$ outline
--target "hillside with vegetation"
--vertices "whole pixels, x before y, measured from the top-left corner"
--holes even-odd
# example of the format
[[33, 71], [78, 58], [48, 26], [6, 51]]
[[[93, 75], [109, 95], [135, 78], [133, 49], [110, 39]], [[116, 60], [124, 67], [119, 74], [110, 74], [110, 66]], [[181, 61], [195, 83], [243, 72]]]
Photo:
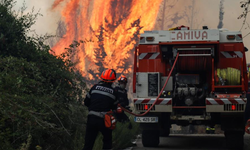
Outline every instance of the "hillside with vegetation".
[[[87, 112], [87, 108], [82, 103], [84, 97], [87, 90], [85, 82], [83, 77], [74, 66], [69, 58], [74, 54], [74, 47], [70, 45], [65, 53], [59, 56], [54, 56], [49, 46], [43, 43], [49, 36], [29, 36], [31, 32], [31, 26], [35, 24], [36, 19], [40, 13], [24, 13], [25, 7], [22, 7], [18, 13], [12, 9], [15, 4], [14, 0], [0, 0], [0, 150], [31, 150], [35, 149], [54, 150], [58, 149], [63, 150], [79, 150], [83, 148]], [[131, 130], [127, 129], [127, 124], [118, 124], [117, 128], [114, 133], [114, 146], [116, 150], [131, 145], [131, 140], [137, 132], [138, 126], [133, 124], [134, 128]], [[97, 140], [95, 145], [100, 145], [101, 140]], [[120, 139], [120, 141], [115, 141], [115, 139]]]

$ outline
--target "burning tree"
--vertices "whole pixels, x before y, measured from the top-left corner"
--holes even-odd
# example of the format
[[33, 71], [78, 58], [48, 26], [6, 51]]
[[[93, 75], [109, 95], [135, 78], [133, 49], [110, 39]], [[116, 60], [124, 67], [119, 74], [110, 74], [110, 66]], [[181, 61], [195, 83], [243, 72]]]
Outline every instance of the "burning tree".
[[[61, 54], [64, 50], [64, 48], [71, 44], [74, 41], [78, 41], [82, 39], [92, 39], [93, 42], [87, 42], [78, 47], [74, 57], [73, 56], [74, 62], [78, 62], [77, 66], [83, 76], [85, 76], [87, 82], [91, 84], [95, 82], [99, 79], [99, 74], [106, 68], [111, 68], [116, 70], [118, 76], [121, 74], [127, 75], [131, 79], [133, 64], [133, 53], [135, 46], [139, 40], [139, 34], [146, 30], [159, 29], [163, 29], [171, 27], [186, 16], [183, 11], [179, 11], [179, 7], [185, 7], [189, 2], [184, 1], [185, 5], [176, 5], [178, 1], [170, 0], [166, 0], [148, 1], [146, 4], [144, 0], [105, 0], [97, 2], [93, 0], [87, 1], [74, 0], [70, 1], [64, 0], [55, 0], [52, 9], [61, 9], [61, 12], [63, 24], [61, 22], [59, 29], [64, 31], [57, 33], [64, 33], [61, 38], [52, 49], [54, 50], [56, 55]], [[67, 29], [64, 29], [64, 24]]]
[[54, 50], [56, 55], [62, 53], [67, 46], [74, 41], [78, 41], [84, 38], [93, 40], [93, 42], [87, 42], [78, 47], [73, 59], [78, 62], [77, 66], [80, 71], [85, 77], [87, 82], [91, 84], [97, 81], [100, 73], [106, 68], [112, 68], [116, 70], [118, 75], [123, 74], [129, 77], [132, 71], [132, 67], [133, 51], [139, 39], [139, 34], [145, 30], [149, 30], [153, 29], [161, 0], [154, 1], [146, 3], [142, 0], [112, 0], [98, 1], [98, 4], [95, 0], [85, 1], [74, 0], [70, 1], [62, 0], [55, 0], [52, 9], [61, 9], [57, 7], [64, 6], [61, 12], [63, 21], [66, 27], [65, 33], [52, 49]]
[[[98, 44], [97, 49], [96, 47], [94, 51], [95, 57], [95, 64], [98, 68], [98, 71], [94, 71], [93, 69], [89, 69], [88, 72], [89, 73], [94, 77], [94, 80], [90, 81], [90, 82], [98, 80], [100, 72], [102, 72], [108, 64], [105, 61], [106, 56], [107, 58], [107, 54], [105, 51], [104, 42], [104, 38], [106, 38], [111, 39], [112, 42], [117, 42], [117, 39], [113, 38], [112, 40], [112, 34], [111, 31], [115, 28], [112, 24], [107, 21], [105, 26], [107, 27], [105, 29], [104, 26], [100, 26], [99, 30], [95, 32], [97, 40], [98, 40]], [[117, 76], [121, 75], [122, 74], [129, 77], [131, 75], [132, 67], [132, 62], [131, 64], [134, 47], [127, 51], [127, 55], [131, 56], [129, 57], [121, 57], [118, 63], [117, 69], [116, 69], [118, 73]], [[128, 45], [136, 45], [139, 40], [139, 36], [140, 31], [143, 27], [140, 24], [140, 19], [136, 19], [133, 23], [132, 22], [130, 27], [125, 30], [128, 31], [135, 30], [133, 34], [130, 38], [130, 39], [125, 41], [125, 44]], [[115, 23], [118, 25], [122, 22], [122, 18], [120, 21]]]

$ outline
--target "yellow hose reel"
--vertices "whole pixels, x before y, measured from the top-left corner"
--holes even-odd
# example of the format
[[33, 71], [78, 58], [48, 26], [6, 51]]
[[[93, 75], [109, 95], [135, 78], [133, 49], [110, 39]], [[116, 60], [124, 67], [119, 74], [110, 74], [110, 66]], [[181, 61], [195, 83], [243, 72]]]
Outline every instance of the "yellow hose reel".
[[227, 67], [229, 68], [221, 69], [217, 69], [217, 75], [219, 78], [219, 83], [222, 85], [240, 85], [240, 82], [241, 74], [239, 69], [234, 69], [236, 68]]

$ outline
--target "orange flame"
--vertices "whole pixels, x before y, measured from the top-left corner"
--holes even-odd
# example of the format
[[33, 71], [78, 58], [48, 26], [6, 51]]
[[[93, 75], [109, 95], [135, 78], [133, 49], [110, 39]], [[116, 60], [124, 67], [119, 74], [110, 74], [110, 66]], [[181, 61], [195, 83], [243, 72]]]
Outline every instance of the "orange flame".
[[56, 8], [60, 3], [64, 1], [65, 0], [55, 0], [55, 1], [52, 6], [52, 9]]
[[59, 3], [65, 3], [64, 7], [61, 12], [66, 26], [66, 33], [56, 44], [52, 49], [54, 50], [56, 55], [58, 55], [64, 52], [64, 48], [71, 44], [74, 40], [78, 41], [79, 40], [90, 39], [94, 42], [87, 42], [79, 47], [79, 51], [77, 54], [77, 58], [79, 62], [77, 67], [81, 71], [83, 75], [87, 75], [88, 70], [92, 70], [92, 74], [87, 77], [92, 79], [97, 77], [102, 68], [113, 68], [119, 73], [128, 73], [132, 71], [132, 62], [133, 49], [138, 41], [139, 34], [145, 30], [153, 30], [158, 13], [158, 10], [162, 0], [154, 0], [150, 1], [140, 0], [55, 0], [52, 9], [58, 7]]

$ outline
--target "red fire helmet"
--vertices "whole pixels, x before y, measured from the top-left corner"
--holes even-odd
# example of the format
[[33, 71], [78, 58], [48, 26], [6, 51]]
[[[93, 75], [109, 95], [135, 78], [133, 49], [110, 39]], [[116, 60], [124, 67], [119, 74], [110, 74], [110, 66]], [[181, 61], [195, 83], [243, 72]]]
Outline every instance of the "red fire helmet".
[[100, 78], [101, 78], [102, 81], [107, 82], [114, 82], [116, 79], [116, 72], [112, 69], [107, 69], [103, 71]]
[[123, 75], [122, 75], [118, 78], [118, 82], [127, 83], [127, 78]]

